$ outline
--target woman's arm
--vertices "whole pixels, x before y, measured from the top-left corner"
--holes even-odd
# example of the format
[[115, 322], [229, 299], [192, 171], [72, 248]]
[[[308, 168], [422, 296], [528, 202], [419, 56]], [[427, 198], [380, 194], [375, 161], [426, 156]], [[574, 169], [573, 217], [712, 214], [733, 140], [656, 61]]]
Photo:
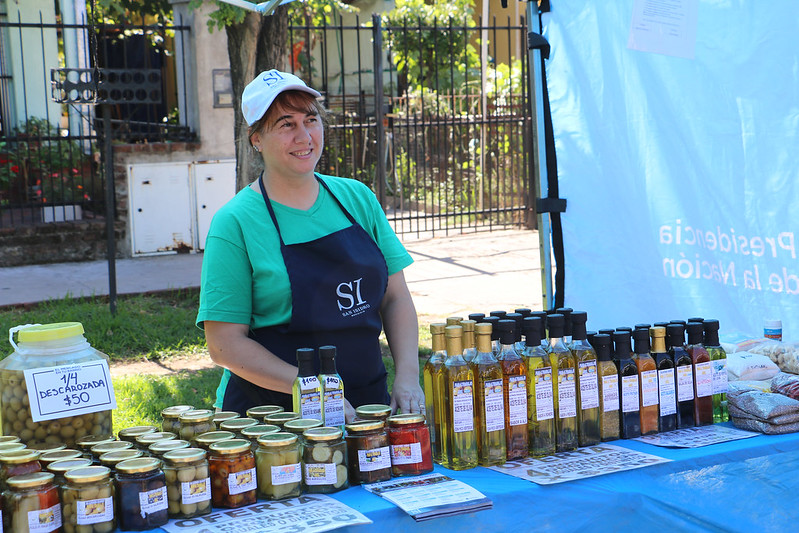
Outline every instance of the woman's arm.
[[395, 366], [395, 377], [391, 399], [392, 410], [398, 409], [404, 413], [419, 413], [424, 411], [424, 394], [419, 382], [418, 341], [418, 322], [415, 308], [402, 271], [400, 271], [388, 277], [388, 284], [381, 308], [382, 321]]

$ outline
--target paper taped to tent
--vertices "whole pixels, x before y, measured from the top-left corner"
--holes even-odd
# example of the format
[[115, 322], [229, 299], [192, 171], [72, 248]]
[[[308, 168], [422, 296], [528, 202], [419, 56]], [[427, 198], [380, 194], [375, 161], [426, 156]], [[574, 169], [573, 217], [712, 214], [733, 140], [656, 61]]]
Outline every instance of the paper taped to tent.
[[799, 49], [796, 38], [799, 27], [799, 1], [783, 0], [769, 2], [692, 0], [621, 0], [610, 2], [551, 1], [551, 11], [542, 15], [543, 33], [551, 47], [546, 74], [554, 130], [560, 196], [569, 202], [562, 219], [566, 270], [565, 305], [588, 311], [592, 329], [697, 316], [719, 318], [723, 331], [759, 336], [766, 318], [782, 318], [785, 340], [799, 340], [799, 154]]

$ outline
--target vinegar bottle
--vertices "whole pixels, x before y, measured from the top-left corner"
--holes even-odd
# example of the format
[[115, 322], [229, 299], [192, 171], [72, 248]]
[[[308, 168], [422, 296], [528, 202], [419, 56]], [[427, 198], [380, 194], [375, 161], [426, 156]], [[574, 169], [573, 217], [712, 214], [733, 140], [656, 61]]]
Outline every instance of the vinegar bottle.
[[691, 358], [683, 346], [685, 337], [684, 328], [681, 324], [671, 324], [666, 325], [666, 336], [668, 351], [675, 363], [677, 390], [677, 428], [681, 429], [695, 426], [694, 409], [694, 391], [693, 366]]
[[600, 424], [600, 410], [597, 354], [586, 338], [587, 334], [586, 329], [587, 313], [582, 311], [571, 312], [572, 330], [572, 341], [570, 349], [576, 361], [578, 369], [577, 375], [578, 437], [579, 446], [591, 446], [597, 444], [601, 441]]
[[441, 464], [441, 421], [444, 414], [443, 409], [444, 392], [438, 386], [437, 374], [442, 367], [447, 357], [445, 341], [445, 331], [446, 325], [442, 323], [431, 323], [430, 328], [432, 339], [432, 353], [423, 368], [423, 379], [425, 398], [425, 415], [429, 429], [433, 460]]
[[578, 441], [576, 391], [576, 362], [572, 354], [563, 341], [564, 315], [555, 313], [548, 316], [547, 322], [549, 329], [549, 349], [553, 362], [553, 367], [557, 369], [555, 381], [556, 445], [556, 451], [569, 451], [577, 449]]
[[659, 401], [658, 377], [656, 364], [650, 353], [649, 333], [648, 329], [639, 328], [633, 331], [635, 359], [639, 375], [639, 400], [641, 435], [648, 435], [658, 433]]
[[720, 344], [718, 337], [719, 323], [716, 319], [704, 320], [704, 345], [709, 354], [713, 367], [713, 407], [714, 423], [725, 422], [729, 420], [729, 416], [727, 404], [728, 377], [726, 367], [727, 360], [725, 351]]
[[476, 322], [472, 320], [461, 320], [460, 324], [463, 329], [463, 348], [464, 346], [463, 355], [464, 359], [467, 363], [472, 361], [477, 353], [475, 335], [475, 330]]
[[298, 365], [298, 375], [293, 384], [292, 389], [293, 410], [303, 418], [308, 419], [322, 420], [322, 387], [314, 369], [315, 350], [311, 348], [300, 348], [296, 350], [296, 354]]
[[688, 322], [687, 326], [688, 342], [687, 351], [691, 357], [694, 368], [694, 385], [695, 401], [694, 405], [695, 421], [697, 426], [713, 424], [713, 371], [710, 356], [703, 344], [704, 328], [701, 322]]
[[506, 444], [503, 381], [502, 368], [490, 349], [489, 341], [492, 335], [492, 327], [488, 324], [481, 324], [477, 331], [477, 353], [470, 365], [474, 376], [475, 386], [475, 412], [478, 458], [478, 464], [482, 466], [492, 466], [503, 464], [506, 459]]
[[601, 377], [600, 386], [600, 434], [602, 442], [619, 439], [621, 434], [620, 427], [619, 380], [617, 367], [611, 359], [611, 337], [606, 334], [594, 334], [594, 340], [598, 361], [598, 373]]
[[500, 354], [500, 365], [502, 369], [503, 381], [506, 446], [506, 459], [511, 460], [523, 458], [528, 455], [527, 411], [527, 373], [524, 361], [515, 348], [516, 330], [517, 324], [515, 320], [501, 320], [499, 324], [501, 349]]
[[462, 358], [462, 326], [446, 326], [445, 331], [447, 354], [447, 359], [439, 371], [439, 385], [445, 394], [444, 410], [445, 416], [441, 421], [442, 465], [453, 470], [462, 470], [477, 466], [477, 441], [475, 423], [475, 410], [474, 376], [469, 364]]
[[525, 350], [523, 355], [527, 368], [527, 390], [528, 444], [530, 456], [539, 457], [553, 454], [556, 450], [556, 428], [554, 415], [553, 372], [552, 360], [549, 353], [545, 351], [541, 344], [541, 340], [543, 329], [542, 319], [536, 315], [523, 319], [525, 342]]
[[640, 400], [638, 372], [638, 368], [632, 356], [630, 332], [626, 331], [617, 331], [612, 334], [618, 359], [619, 376], [621, 395], [621, 436], [626, 439], [635, 438], [641, 436], [640, 413]]
[[343, 430], [345, 422], [345, 407], [344, 386], [343, 381], [337, 371], [335, 360], [336, 356], [336, 347], [328, 345], [319, 347], [320, 367], [320, 375], [318, 376], [322, 389], [322, 398], [323, 424], [328, 427], [336, 427]]
[[651, 354], [658, 370], [659, 404], [658, 432], [667, 432], [677, 429], [677, 407], [675, 365], [671, 356], [666, 350], [665, 336], [666, 328], [657, 326], [650, 329], [651, 347]]

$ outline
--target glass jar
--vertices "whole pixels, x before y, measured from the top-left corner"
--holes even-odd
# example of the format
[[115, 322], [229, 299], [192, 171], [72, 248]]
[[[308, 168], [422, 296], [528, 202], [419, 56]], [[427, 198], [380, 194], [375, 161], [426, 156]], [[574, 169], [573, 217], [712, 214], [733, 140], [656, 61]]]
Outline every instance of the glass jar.
[[242, 439], [233, 439], [212, 443], [209, 448], [209, 464], [212, 488], [212, 502], [214, 507], [236, 508], [254, 503], [256, 499], [257, 480], [256, 476], [255, 459], [249, 441]]
[[417, 475], [428, 473], [433, 470], [433, 465], [429, 429], [425, 422], [425, 417], [421, 414], [401, 414], [388, 417], [388, 434], [391, 454], [392, 476]]
[[156, 432], [159, 429], [155, 426], [149, 425], [145, 425], [141, 426], [137, 426], [121, 429], [118, 433], [119, 440], [128, 441], [135, 445], [136, 439], [140, 436], [144, 434]]
[[303, 433], [309, 429], [322, 427], [323, 423], [319, 420], [313, 419], [294, 419], [296, 420], [287, 421], [284, 425], [283, 431], [297, 435], [302, 445], [304, 442]]
[[151, 456], [159, 458], [162, 458], [165, 453], [174, 450], [188, 448], [192, 445], [187, 441], [180, 439], [176, 439], [174, 440], [168, 440], [155, 442], [148, 447], [148, 451]]
[[179, 417], [181, 413], [196, 409], [192, 406], [188, 405], [177, 405], [175, 406], [171, 406], [166, 408], [161, 411], [162, 423], [162, 431], [175, 433], [175, 434], [179, 433], [180, 425]]
[[92, 466], [92, 460], [81, 457], [83, 458], [70, 459], [53, 462], [46, 467], [47, 471], [54, 474], [54, 484], [58, 487], [62, 486], [65, 482], [65, 474], [69, 471], [78, 468], [82, 468]]
[[169, 506], [168, 510], [170, 518], [191, 518], [208, 514], [212, 511], [211, 498], [211, 486], [209, 468], [205, 450], [197, 448], [186, 448], [166, 452], [163, 456], [163, 470], [166, 478]]
[[206, 452], [210, 451], [210, 445], [216, 442], [231, 440], [236, 438], [235, 434], [229, 431], [209, 431], [195, 437], [194, 445], [205, 450]]
[[166, 483], [160, 460], [153, 458], [140, 457], [123, 461], [116, 465], [115, 481], [118, 505], [117, 512], [117, 518], [120, 530], [143, 530], [156, 528], [168, 523], [168, 504]]
[[[86, 341], [82, 324], [76, 322], [26, 326], [11, 329], [11, 342], [16, 350], [0, 362], [0, 418], [2, 422], [2, 434], [20, 436], [20, 441], [33, 448], [45, 444], [63, 444], [68, 447], [75, 447], [76, 440], [90, 434], [110, 436], [112, 431], [112, 409], [105, 409], [90, 413], [34, 422], [24, 372], [29, 369], [81, 365], [85, 363], [108, 362], [108, 357], [95, 349]], [[13, 341], [13, 332], [17, 332], [18, 344]], [[108, 380], [107, 367], [104, 372]], [[110, 391], [112, 386], [106, 383]], [[68, 415], [70, 411], [62, 411]]]
[[9, 478], [19, 475], [40, 472], [42, 469], [41, 464], [38, 460], [39, 455], [35, 450], [23, 449], [22, 450], [10, 451], [0, 455], [0, 493], [8, 488], [7, 482]]
[[53, 482], [54, 478], [53, 474], [48, 472], [36, 472], [14, 476], [8, 483], [8, 489], [2, 495], [4, 515], [4, 530], [8, 532], [31, 532], [30, 524], [34, 524], [38, 527], [32, 530], [39, 533], [44, 533], [61, 530], [62, 523], [60, 503], [57, 489]]
[[143, 458], [143, 452], [132, 448], [131, 449], [119, 450], [103, 453], [105, 454], [100, 455], [98, 459], [100, 464], [107, 467], [113, 471], [115, 471], [118, 464], [123, 461], [131, 459]]
[[7, 452], [14, 451], [22, 450], [28, 448], [25, 444], [21, 442], [8, 442], [0, 444], [0, 455], [1, 455]]
[[98, 444], [94, 446], [90, 449], [90, 457], [95, 464], [100, 464], [99, 457], [108, 452], [125, 450], [134, 449], [134, 445], [128, 441], [111, 441]]
[[368, 420], [379, 420], [385, 422], [391, 414], [391, 407], [383, 404], [368, 404], [357, 407], [355, 411], [357, 420], [365, 421]]
[[91, 466], [69, 470], [65, 475], [65, 482], [60, 492], [62, 508], [62, 517], [65, 533], [70, 533], [78, 531], [89, 533], [103, 533], [113, 531], [116, 525], [114, 509], [114, 498], [115, 492], [110, 470], [102, 466]]
[[16, 443], [20, 442], [20, 438], [18, 436], [10, 435], [0, 435], [0, 444]]
[[310, 493], [332, 493], [348, 487], [347, 452], [347, 446], [341, 429], [330, 427], [320, 427], [306, 430], [303, 435], [305, 442], [303, 449], [303, 491]]
[[177, 434], [172, 432], [158, 431], [141, 435], [136, 438], [135, 447], [146, 453], [147, 453], [150, 445], [156, 442], [167, 440], [173, 440], [177, 439]]
[[253, 452], [255, 452], [258, 446], [257, 439], [261, 436], [280, 432], [280, 428], [274, 425], [262, 424], [251, 426], [241, 430], [241, 437], [250, 441]]
[[117, 441], [114, 437], [108, 436], [88, 435], [76, 441], [76, 447], [83, 452], [83, 456], [90, 459], [93, 458], [91, 451], [92, 446], [99, 444]]
[[238, 412], [230, 411], [219, 411], [214, 413], [213, 420], [215, 427], [215, 429], [219, 430], [222, 423], [226, 421], [235, 419], [240, 418], [240, 414]]
[[263, 499], [274, 500], [300, 496], [302, 487], [302, 471], [300, 461], [300, 444], [297, 436], [290, 433], [279, 432], [261, 436], [258, 440], [259, 445], [256, 451], [256, 459], [258, 478], [258, 496]]
[[271, 414], [285, 411], [282, 406], [272, 405], [264, 405], [262, 406], [256, 406], [251, 408], [246, 411], [246, 416], [252, 418], [259, 420], [259, 422], [264, 423], [265, 421], [265, 417]]
[[365, 483], [372, 483], [391, 479], [391, 465], [389, 443], [387, 433], [383, 422], [379, 420], [352, 423], [345, 426], [347, 433], [346, 437], [348, 457], [349, 484], [354, 485]]
[[64, 449], [55, 451], [45, 452], [39, 455], [38, 459], [41, 465], [43, 470], [50, 464], [57, 461], [71, 459], [82, 458], [82, 454], [79, 450], [69, 449]]
[[179, 417], [180, 427], [178, 434], [182, 440], [186, 440], [193, 444], [195, 436], [217, 429], [216, 428], [213, 421], [214, 415], [213, 411], [206, 409], [197, 409], [182, 413]]
[[239, 418], [227, 420], [219, 424], [218, 428], [222, 431], [229, 431], [235, 434], [237, 438], [243, 438], [241, 434], [241, 430], [250, 427], [260, 424], [259, 421], [253, 418], [246, 417], [248, 418]]
[[58, 451], [62, 450], [67, 449], [66, 444], [53, 442], [48, 443], [47, 442], [43, 443], [33, 443], [27, 446], [27, 448], [42, 453], [53, 451]]
[[292, 420], [299, 419], [300, 415], [296, 412], [285, 411], [279, 412], [268, 415], [264, 418], [264, 424], [274, 425], [278, 426], [282, 430], [284, 425], [287, 421]]

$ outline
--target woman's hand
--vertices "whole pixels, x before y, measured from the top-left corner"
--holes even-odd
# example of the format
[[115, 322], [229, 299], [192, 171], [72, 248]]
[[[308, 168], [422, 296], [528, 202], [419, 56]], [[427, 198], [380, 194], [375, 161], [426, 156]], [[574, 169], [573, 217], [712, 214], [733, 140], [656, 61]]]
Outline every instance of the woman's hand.
[[344, 400], [345, 404], [344, 403], [345, 413], [345, 423], [351, 423], [355, 421], [356, 414], [355, 410], [349, 401], [345, 398]]
[[425, 400], [424, 393], [419, 383], [418, 372], [414, 375], [410, 374], [404, 375], [396, 374], [391, 397], [391, 404], [392, 412], [411, 413], [420, 413], [425, 414]]

